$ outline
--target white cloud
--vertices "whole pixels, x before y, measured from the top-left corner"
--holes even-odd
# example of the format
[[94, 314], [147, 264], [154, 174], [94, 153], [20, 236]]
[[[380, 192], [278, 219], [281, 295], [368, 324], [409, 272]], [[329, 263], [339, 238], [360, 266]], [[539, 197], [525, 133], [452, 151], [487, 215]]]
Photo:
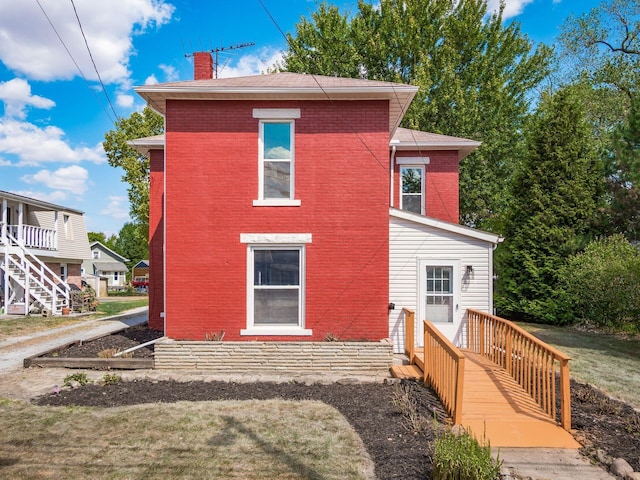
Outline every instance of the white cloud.
[[25, 110], [27, 106], [31, 106], [44, 109], [49, 109], [55, 106], [55, 102], [47, 98], [36, 95], [32, 95], [31, 91], [31, 87], [28, 82], [23, 79], [15, 78], [5, 82], [0, 82], [0, 100], [5, 103], [5, 110], [4, 115], [8, 117], [13, 117], [21, 119], [25, 119], [26, 115]]
[[87, 191], [88, 187], [89, 172], [85, 169], [77, 165], [71, 165], [73, 166], [63, 167], [53, 171], [43, 169], [32, 175], [24, 175], [21, 180], [30, 184], [41, 184], [51, 189], [69, 192], [78, 195], [82, 195]]
[[129, 219], [129, 208], [128, 201], [126, 197], [118, 196], [108, 196], [109, 203], [106, 208], [100, 211], [100, 214], [108, 216], [117, 220], [125, 220]]
[[159, 67], [164, 74], [165, 76], [165, 81], [168, 82], [178, 81], [180, 79], [179, 77], [179, 73], [175, 67], [168, 65], [161, 64]]
[[144, 84], [145, 85], [154, 85], [159, 83], [157, 79], [154, 74], [152, 74], [145, 79]]
[[35, 166], [45, 163], [57, 162], [68, 163], [78, 163], [84, 161], [100, 164], [106, 161], [101, 142], [94, 147], [81, 146], [73, 148], [65, 140], [64, 133], [59, 127], [49, 126], [42, 128], [30, 123], [17, 121], [9, 118], [0, 118], [0, 155], [14, 155], [18, 157], [17, 166]]
[[134, 103], [134, 97], [131, 95], [125, 94], [119, 93], [121, 94], [117, 94], [116, 101], [117, 105], [121, 107], [127, 108], [131, 107]]
[[218, 77], [221, 78], [255, 75], [266, 72], [268, 68], [273, 67], [276, 63], [282, 61], [282, 51], [268, 48], [263, 48], [258, 55], [252, 54], [242, 56], [234, 66], [229, 66], [219, 57], [220, 64], [218, 67]]
[[55, 191], [47, 193], [40, 192], [27, 190], [23, 190], [19, 191], [12, 191], [12, 192], [26, 197], [33, 198], [48, 202], [57, 204], [61, 204], [67, 200], [68, 196], [67, 192], [61, 191]]
[[[503, 14], [503, 20], [516, 16], [522, 13], [525, 7], [529, 4], [533, 2], [533, 0], [505, 0], [505, 8]], [[498, 11], [500, 7], [500, 0], [488, 0], [487, 5], [487, 10], [492, 13]]]
[[[75, 66], [47, 19], [48, 17], [86, 77], [91, 81], [97, 78], [76, 18], [72, 3], [55, 0], [28, 1], [0, 0], [0, 59], [7, 67], [32, 79], [43, 80], [69, 79], [79, 75]], [[163, 0], [75, 0], [74, 3], [94, 59], [103, 81], [107, 83], [119, 83], [129, 77], [128, 62], [133, 51], [132, 39], [134, 35], [143, 33], [146, 29], [163, 25], [169, 21], [175, 8]], [[39, 4], [46, 13], [46, 18]]]

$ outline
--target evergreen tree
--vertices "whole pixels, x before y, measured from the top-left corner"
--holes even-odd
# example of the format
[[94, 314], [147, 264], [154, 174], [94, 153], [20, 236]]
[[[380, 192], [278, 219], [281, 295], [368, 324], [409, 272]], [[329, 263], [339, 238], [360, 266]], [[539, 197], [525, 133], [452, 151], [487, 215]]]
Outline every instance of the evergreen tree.
[[548, 323], [563, 323], [570, 318], [563, 311], [563, 294], [558, 275], [568, 257], [581, 250], [593, 236], [593, 223], [604, 188], [603, 169], [593, 145], [590, 128], [585, 119], [582, 105], [571, 88], [565, 88], [543, 99], [529, 131], [527, 156], [514, 178], [512, 191], [513, 199], [507, 219], [506, 237], [496, 256], [496, 264], [499, 276], [496, 303], [500, 315], [514, 318], [541, 321]]

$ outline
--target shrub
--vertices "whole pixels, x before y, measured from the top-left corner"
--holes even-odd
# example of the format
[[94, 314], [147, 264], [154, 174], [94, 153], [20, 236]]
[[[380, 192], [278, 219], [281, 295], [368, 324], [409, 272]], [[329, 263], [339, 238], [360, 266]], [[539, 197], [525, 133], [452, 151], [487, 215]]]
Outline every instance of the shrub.
[[623, 235], [616, 235], [591, 242], [582, 253], [572, 256], [563, 270], [561, 277], [566, 290], [567, 307], [572, 309], [577, 320], [588, 322], [600, 327], [622, 330], [631, 325], [636, 329], [640, 328], [640, 251], [628, 242]]
[[121, 379], [120, 378], [117, 374], [111, 374], [105, 373], [103, 377], [103, 381], [104, 385], [115, 385], [119, 383]]
[[501, 461], [492, 459], [490, 445], [483, 446], [467, 431], [458, 434], [450, 430], [444, 430], [436, 440], [434, 446], [432, 479], [437, 480], [496, 480], [500, 478], [500, 471]]
[[77, 382], [79, 385], [83, 386], [90, 382], [90, 380], [85, 372], [78, 372], [67, 376], [64, 380], [64, 386], [71, 386], [71, 382]]

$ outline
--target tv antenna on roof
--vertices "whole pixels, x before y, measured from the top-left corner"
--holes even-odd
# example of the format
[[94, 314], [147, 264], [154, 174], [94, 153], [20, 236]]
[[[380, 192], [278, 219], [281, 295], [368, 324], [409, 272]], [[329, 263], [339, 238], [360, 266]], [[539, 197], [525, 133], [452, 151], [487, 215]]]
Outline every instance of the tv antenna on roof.
[[[253, 46], [255, 45], [254, 41], [249, 43], [245, 43], [227, 46], [221, 47], [216, 48], [209, 50], [209, 53], [214, 53], [215, 55], [213, 63], [214, 63], [214, 73], [215, 77], [213, 78], [218, 78], [218, 56], [219, 52], [235, 49], [238, 49]], [[192, 56], [194, 54], [187, 54], [186, 57]]]

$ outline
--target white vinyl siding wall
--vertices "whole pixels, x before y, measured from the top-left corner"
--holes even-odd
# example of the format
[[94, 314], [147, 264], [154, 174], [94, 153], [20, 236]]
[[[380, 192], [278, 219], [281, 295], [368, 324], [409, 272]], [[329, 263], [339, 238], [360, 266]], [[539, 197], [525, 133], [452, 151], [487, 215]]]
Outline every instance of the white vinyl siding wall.
[[[460, 264], [459, 277], [454, 279], [461, 286], [459, 306], [464, 325], [466, 318], [466, 309], [470, 308], [491, 311], [492, 305], [492, 256], [494, 244], [457, 233], [391, 216], [390, 227], [389, 301], [395, 304], [395, 309], [389, 312], [389, 335], [394, 344], [394, 353], [404, 353], [404, 318], [402, 312], [402, 307], [417, 311], [418, 291], [418, 258], [424, 258], [457, 260]], [[468, 281], [463, 282], [467, 265], [473, 265], [473, 273], [468, 277]], [[460, 329], [448, 339], [458, 345], [461, 333]], [[422, 328], [422, 319], [416, 318], [416, 329]]]

